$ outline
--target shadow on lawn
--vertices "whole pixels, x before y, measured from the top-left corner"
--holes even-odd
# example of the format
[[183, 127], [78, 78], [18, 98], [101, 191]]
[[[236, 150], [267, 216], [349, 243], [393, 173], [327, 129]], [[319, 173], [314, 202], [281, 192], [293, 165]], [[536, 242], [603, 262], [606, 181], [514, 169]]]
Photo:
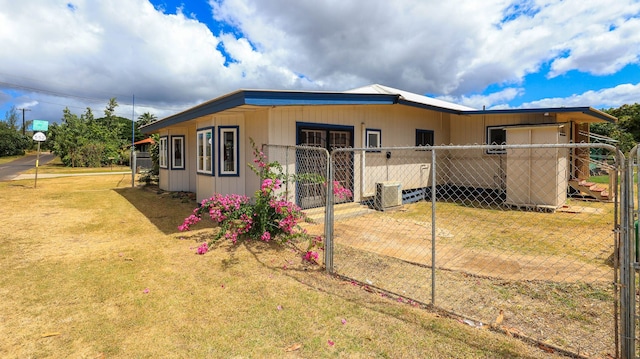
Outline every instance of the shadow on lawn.
[[[178, 226], [182, 224], [183, 220], [190, 215], [197, 204], [194, 200], [176, 195], [169, 192], [159, 192], [152, 188], [138, 187], [136, 188], [117, 188], [113, 190], [123, 197], [148, 219], [154, 225], [165, 234], [169, 235], [179, 233]], [[206, 226], [199, 226], [199, 228], [206, 228]]]

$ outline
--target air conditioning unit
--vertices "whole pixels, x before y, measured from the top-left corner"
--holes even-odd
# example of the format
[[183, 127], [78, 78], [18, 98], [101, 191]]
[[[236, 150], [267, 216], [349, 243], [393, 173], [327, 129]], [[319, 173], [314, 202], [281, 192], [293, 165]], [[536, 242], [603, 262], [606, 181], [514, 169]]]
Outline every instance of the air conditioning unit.
[[377, 182], [376, 185], [376, 190], [375, 205], [376, 209], [383, 211], [390, 208], [400, 206], [402, 205], [402, 196], [401, 183], [393, 181]]

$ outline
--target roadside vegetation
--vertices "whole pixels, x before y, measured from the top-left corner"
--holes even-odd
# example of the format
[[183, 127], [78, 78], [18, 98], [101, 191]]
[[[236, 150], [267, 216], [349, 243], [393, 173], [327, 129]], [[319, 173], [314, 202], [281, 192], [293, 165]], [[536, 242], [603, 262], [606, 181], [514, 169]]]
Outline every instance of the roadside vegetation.
[[[69, 167], [104, 167], [118, 165], [128, 166], [130, 159], [130, 147], [133, 141], [137, 141], [146, 137], [138, 130], [142, 126], [157, 120], [156, 116], [148, 112], [140, 115], [134, 123], [129, 119], [115, 115], [115, 111], [118, 106], [116, 99], [111, 98], [105, 108], [103, 117], [95, 118], [92, 108], [87, 108], [83, 114], [79, 115], [74, 114], [67, 108], [63, 109], [62, 116], [59, 122], [49, 121], [49, 128], [46, 134], [47, 140], [42, 143], [41, 148], [44, 152], [48, 150], [59, 156], [63, 165]], [[30, 127], [33, 120], [26, 120], [23, 126], [19, 124], [19, 116], [16, 108], [12, 107], [5, 115], [4, 121], [0, 121], [0, 158], [24, 155], [26, 151], [34, 150], [36, 142], [32, 140], [33, 132]]]

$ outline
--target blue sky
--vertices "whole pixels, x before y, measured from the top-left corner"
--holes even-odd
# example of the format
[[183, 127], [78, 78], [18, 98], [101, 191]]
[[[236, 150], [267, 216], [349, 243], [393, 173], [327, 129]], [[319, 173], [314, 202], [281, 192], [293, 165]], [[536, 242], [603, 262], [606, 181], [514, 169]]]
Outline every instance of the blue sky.
[[27, 119], [60, 120], [64, 107], [81, 114], [88, 105], [99, 116], [110, 97], [119, 99], [118, 114], [129, 119], [148, 111], [161, 118], [207, 100], [241, 88], [286, 89], [341, 91], [377, 83], [477, 108], [503, 108], [581, 106], [608, 108], [640, 101], [640, 1], [636, 0], [487, 0], [482, 2], [425, 0], [369, 1], [343, 0], [308, 1], [270, 0], [114, 0], [107, 2], [95, 0], [31, 0], [24, 2], [0, 0], [0, 38], [4, 52], [0, 59], [0, 110], [4, 115], [12, 106], [28, 109]]

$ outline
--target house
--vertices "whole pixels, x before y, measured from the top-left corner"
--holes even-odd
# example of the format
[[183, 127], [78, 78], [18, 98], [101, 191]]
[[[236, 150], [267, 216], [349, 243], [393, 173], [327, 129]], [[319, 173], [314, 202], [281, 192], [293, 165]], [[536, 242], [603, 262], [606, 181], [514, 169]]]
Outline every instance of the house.
[[[259, 188], [259, 179], [245, 165], [253, 160], [250, 139], [260, 144], [320, 146], [330, 150], [340, 147], [370, 148], [404, 146], [530, 143], [532, 138], [543, 143], [588, 142], [589, 124], [595, 122], [615, 122], [615, 118], [601, 111], [588, 107], [541, 108], [500, 110], [479, 110], [381, 85], [376, 84], [342, 92], [268, 90], [237, 90], [140, 128], [144, 133], [158, 133], [160, 137], [160, 188], [170, 191], [194, 191], [198, 200], [210, 197], [215, 193], [229, 194], [234, 193], [250, 195]], [[466, 162], [457, 168], [472, 169], [480, 165], [479, 157], [486, 161], [501, 161], [505, 151], [496, 150], [473, 154], [456, 160]], [[354, 201], [362, 201], [374, 194], [365, 189], [364, 171], [353, 171], [358, 178], [352, 178], [343, 184], [354, 192]], [[572, 173], [563, 175], [566, 179], [581, 176], [588, 161], [565, 157], [563, 161], [572, 161]], [[462, 185], [485, 187], [496, 186], [494, 179], [497, 174], [486, 171], [475, 171], [485, 173], [486, 178], [475, 178], [474, 182]], [[367, 166], [374, 165], [381, 153], [372, 153], [367, 159]], [[297, 195], [296, 200], [299, 204], [304, 201], [304, 195]], [[364, 160], [351, 165], [364, 167]], [[406, 184], [405, 188], [418, 185]]]
[[144, 139], [137, 141], [133, 143], [135, 151], [148, 153], [149, 151], [150, 153], [150, 146], [156, 142], [150, 137]]

